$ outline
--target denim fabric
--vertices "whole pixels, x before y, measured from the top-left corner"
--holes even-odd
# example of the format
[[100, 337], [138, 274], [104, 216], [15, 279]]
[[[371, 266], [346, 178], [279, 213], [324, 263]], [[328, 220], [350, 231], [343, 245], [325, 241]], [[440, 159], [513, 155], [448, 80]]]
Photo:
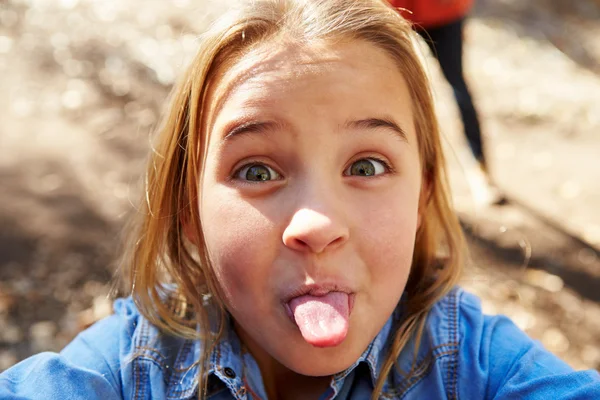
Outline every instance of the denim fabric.
[[[600, 375], [595, 371], [576, 372], [523, 333], [508, 318], [501, 316], [483, 316], [478, 298], [456, 288], [435, 305], [429, 314], [419, 349], [415, 353], [415, 343], [410, 341], [397, 360], [398, 367], [387, 378], [381, 398], [390, 399], [600, 399]], [[198, 367], [196, 363], [201, 353], [200, 343], [163, 335], [138, 313], [131, 299], [122, 299], [115, 302], [115, 314], [83, 332], [59, 354], [43, 353], [23, 361], [0, 375], [0, 399], [187, 399], [196, 398]], [[211, 354], [209, 377], [209, 399], [267, 399], [257, 363], [250, 354], [244, 351], [234, 331], [230, 327]], [[388, 353], [393, 331], [402, 317], [398, 310], [353, 366], [333, 377], [329, 388], [321, 399], [368, 399]]]

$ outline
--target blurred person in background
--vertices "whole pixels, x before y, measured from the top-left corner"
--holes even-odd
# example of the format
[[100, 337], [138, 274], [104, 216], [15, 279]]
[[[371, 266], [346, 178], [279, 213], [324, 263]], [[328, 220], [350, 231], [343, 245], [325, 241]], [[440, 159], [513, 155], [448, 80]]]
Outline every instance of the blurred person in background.
[[445, 78], [451, 86], [460, 112], [465, 135], [472, 153], [479, 167], [468, 176], [473, 196], [478, 204], [504, 204], [506, 199], [491, 180], [488, 161], [485, 155], [479, 119], [468, 87], [464, 77], [462, 58], [463, 50], [463, 29], [467, 16], [473, 5], [474, 0], [389, 0], [392, 6], [396, 7], [403, 17], [413, 22], [415, 29], [425, 41], [438, 61]]

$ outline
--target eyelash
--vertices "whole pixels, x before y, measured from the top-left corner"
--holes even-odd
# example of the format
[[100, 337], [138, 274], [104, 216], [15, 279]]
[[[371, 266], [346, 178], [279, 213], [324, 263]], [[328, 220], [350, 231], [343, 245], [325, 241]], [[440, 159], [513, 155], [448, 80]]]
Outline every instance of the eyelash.
[[[246, 184], [251, 184], [262, 183], [237, 178], [239, 174], [243, 169], [258, 165], [262, 165], [268, 168], [274, 170], [280, 177], [284, 176], [278, 170], [270, 166], [266, 163], [261, 161], [250, 161], [233, 170], [235, 171], [230, 175], [230, 180], [237, 180], [242, 182]], [[391, 173], [395, 172], [394, 168], [386, 161], [378, 157], [370, 156], [368, 157], [363, 157], [355, 159], [346, 166], [343, 171], [346, 171], [353, 164], [359, 161], [364, 160], [369, 160], [378, 162], [382, 164], [385, 169], [385, 174]]]
[[233, 173], [230, 178], [230, 180], [236, 180], [244, 183], [245, 184], [251, 184], [262, 183], [259, 181], [252, 181], [238, 178], [239, 173], [247, 168], [250, 168], [254, 166], [264, 166], [273, 171], [278, 175], [278, 179], [274, 179], [270, 181], [276, 181], [281, 180], [282, 175], [277, 169], [272, 167], [267, 163], [260, 161], [250, 161], [235, 169]]
[[349, 163], [347, 167], [344, 170], [344, 171], [349, 168], [352, 164], [362, 160], [368, 160], [375, 161], [380, 163], [384, 166], [385, 170], [385, 174], [394, 173], [395, 171], [393, 167], [385, 160], [381, 158], [374, 156], [369, 156], [367, 157], [361, 157]]

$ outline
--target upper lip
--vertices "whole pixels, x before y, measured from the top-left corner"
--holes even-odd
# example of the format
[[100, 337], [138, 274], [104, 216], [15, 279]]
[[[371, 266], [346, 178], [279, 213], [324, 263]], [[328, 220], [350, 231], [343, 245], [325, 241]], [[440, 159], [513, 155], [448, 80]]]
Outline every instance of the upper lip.
[[339, 292], [351, 294], [355, 291], [344, 285], [336, 283], [325, 283], [321, 284], [317, 283], [313, 283], [311, 284], [303, 284], [296, 287], [283, 296], [283, 302], [287, 304], [293, 299], [300, 296], [309, 295], [318, 297], [323, 296], [331, 292]]

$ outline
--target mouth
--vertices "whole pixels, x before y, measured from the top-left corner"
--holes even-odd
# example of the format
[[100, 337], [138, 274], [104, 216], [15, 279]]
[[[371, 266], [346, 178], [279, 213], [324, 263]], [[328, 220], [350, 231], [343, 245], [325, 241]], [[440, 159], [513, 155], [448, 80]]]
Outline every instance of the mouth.
[[317, 284], [309, 284], [300, 286], [283, 296], [282, 303], [287, 312], [288, 316], [295, 323], [293, 314], [288, 304], [294, 299], [303, 296], [322, 297], [332, 292], [338, 292], [348, 294], [348, 306], [351, 311], [353, 307], [355, 294], [353, 290], [344, 286], [336, 284], [325, 284], [321, 285]]
[[340, 292], [350, 294], [354, 291], [349, 288], [342, 285], [336, 284], [306, 284], [295, 288], [295, 289], [288, 292], [283, 298], [283, 302], [288, 302], [293, 298], [305, 295], [309, 295], [318, 297], [323, 296], [330, 292]]
[[337, 285], [303, 285], [284, 297], [283, 305], [290, 320], [298, 329], [306, 342], [316, 347], [331, 347], [339, 345], [346, 338], [349, 328], [349, 320], [354, 304], [355, 293], [348, 288]]

